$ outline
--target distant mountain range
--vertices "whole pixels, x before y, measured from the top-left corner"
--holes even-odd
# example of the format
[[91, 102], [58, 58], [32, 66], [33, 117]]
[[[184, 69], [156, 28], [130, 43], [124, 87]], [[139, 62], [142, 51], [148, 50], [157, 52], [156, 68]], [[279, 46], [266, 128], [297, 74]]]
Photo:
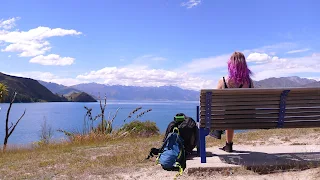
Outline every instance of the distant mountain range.
[[68, 95], [74, 92], [85, 92], [97, 99], [106, 95], [108, 99], [113, 100], [184, 100], [188, 101], [193, 100], [197, 100], [197, 96], [199, 95], [199, 91], [188, 90], [182, 89], [178, 87], [172, 86], [150, 87], [125, 86], [117, 85], [112, 86], [94, 83], [80, 84], [73, 86], [69, 87], [53, 83], [44, 82], [42, 81], [38, 81], [43, 85], [53, 92], [62, 95]]
[[[103, 97], [106, 95], [108, 99], [115, 100], [173, 100], [196, 101], [199, 99], [199, 91], [188, 90], [173, 86], [149, 87], [128, 86], [114, 85], [108, 85], [93, 83], [78, 84], [70, 87], [54, 83], [34, 80], [34, 79], [12, 76], [0, 73], [0, 83], [7, 85], [10, 94], [14, 91], [18, 92], [16, 102], [65, 102], [69, 101], [76, 102], [96, 102], [99, 96]], [[292, 76], [293, 77], [270, 78], [259, 81], [255, 81], [254, 84], [256, 88], [269, 88], [292, 87], [320, 87], [320, 81]], [[4, 102], [9, 102], [9, 98], [7, 97]]]
[[73, 93], [77, 93], [81, 92], [80, 90], [70, 87], [54, 83], [42, 81], [40, 80], [37, 81], [44, 86], [52, 92], [56, 94], [64, 95], [68, 95]]
[[[129, 86], [113, 85], [108, 85], [93, 83], [87, 83], [75, 85], [69, 87], [53, 83], [41, 82], [40, 82], [54, 93], [64, 95], [69, 94], [75, 92], [85, 92], [98, 99], [100, 92], [100, 96], [104, 96], [106, 94], [107, 98], [113, 100], [178, 100], [193, 101], [197, 101], [199, 97], [199, 91], [190, 90], [182, 89], [178, 87], [172, 86], [150, 87]], [[296, 76], [290, 77], [270, 78], [259, 81], [254, 81], [255, 88], [269, 88], [292, 87], [320, 87], [320, 81], [305, 78], [301, 78]]]
[[172, 86], [148, 87], [127, 86], [115, 85], [112, 86], [94, 83], [90, 83], [86, 84], [81, 84], [70, 87], [86, 92], [95, 97], [99, 97], [99, 92], [101, 96], [107, 95], [108, 99], [120, 100], [183, 100], [188, 101], [193, 100], [197, 100], [199, 93], [198, 91], [188, 90], [182, 89], [178, 87]]
[[290, 77], [271, 78], [270, 78], [254, 82], [255, 87], [260, 88], [270, 88], [289, 87], [320, 87], [319, 84], [320, 82], [317, 81], [312, 79], [302, 78], [301, 78], [297, 76], [292, 76]]

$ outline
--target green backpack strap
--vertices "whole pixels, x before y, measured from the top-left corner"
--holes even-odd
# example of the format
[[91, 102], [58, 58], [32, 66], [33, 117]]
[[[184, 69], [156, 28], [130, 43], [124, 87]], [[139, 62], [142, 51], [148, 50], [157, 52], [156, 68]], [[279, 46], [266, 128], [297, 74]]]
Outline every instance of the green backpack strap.
[[173, 133], [177, 133], [180, 137], [180, 133], [179, 128], [175, 127], [174, 127], [172, 131]]
[[174, 166], [179, 168], [179, 170], [177, 174], [176, 174], [174, 179], [176, 179], [178, 176], [183, 174], [183, 169], [179, 162], [176, 162]]

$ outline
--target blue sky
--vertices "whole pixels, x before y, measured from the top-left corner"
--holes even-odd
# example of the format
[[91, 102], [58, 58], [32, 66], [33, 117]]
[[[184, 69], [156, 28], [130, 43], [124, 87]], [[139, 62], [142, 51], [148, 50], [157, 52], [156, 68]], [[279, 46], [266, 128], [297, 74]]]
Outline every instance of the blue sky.
[[69, 85], [86, 82], [95, 82], [99, 83], [146, 86], [174, 85], [189, 89], [215, 88], [217, 80], [226, 74], [226, 63], [232, 52], [237, 50], [245, 53], [250, 67], [256, 75], [252, 78], [257, 80], [270, 77], [297, 76], [320, 79], [320, 11], [320, 2], [315, 0], [293, 1], [285, 0], [279, 1], [273, 0], [263, 1], [249, 0], [243, 1], [189, 0], [158, 0], [76, 1], [49, 0], [45, 1], [31, 0], [26, 3], [14, 0], [0, 2], [0, 71], [5, 73], [34, 78]]

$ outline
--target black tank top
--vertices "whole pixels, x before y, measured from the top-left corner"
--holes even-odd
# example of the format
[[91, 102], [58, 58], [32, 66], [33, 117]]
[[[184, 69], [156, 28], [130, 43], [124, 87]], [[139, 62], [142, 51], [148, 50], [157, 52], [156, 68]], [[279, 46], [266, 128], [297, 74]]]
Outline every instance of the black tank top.
[[[225, 77], [223, 77], [224, 84], [224, 88], [228, 88], [227, 84], [225, 80]], [[238, 87], [241, 88], [243, 87], [243, 84], [242, 84]], [[249, 88], [251, 88], [251, 82], [250, 80]]]

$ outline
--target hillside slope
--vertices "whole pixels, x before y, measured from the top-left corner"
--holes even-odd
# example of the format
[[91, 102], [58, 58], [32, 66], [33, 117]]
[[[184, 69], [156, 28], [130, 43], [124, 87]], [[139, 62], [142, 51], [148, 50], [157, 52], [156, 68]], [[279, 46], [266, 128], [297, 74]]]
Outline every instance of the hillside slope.
[[15, 102], [39, 102], [43, 101], [48, 102], [56, 102], [67, 101], [66, 98], [61, 97], [54, 94], [52, 92], [42, 85], [36, 80], [28, 78], [18, 77], [0, 73], [0, 83], [2, 83], [6, 85], [8, 89], [9, 92], [9, 96], [4, 99], [4, 102], [8, 102], [10, 101], [10, 97], [15, 90], [17, 94]]

